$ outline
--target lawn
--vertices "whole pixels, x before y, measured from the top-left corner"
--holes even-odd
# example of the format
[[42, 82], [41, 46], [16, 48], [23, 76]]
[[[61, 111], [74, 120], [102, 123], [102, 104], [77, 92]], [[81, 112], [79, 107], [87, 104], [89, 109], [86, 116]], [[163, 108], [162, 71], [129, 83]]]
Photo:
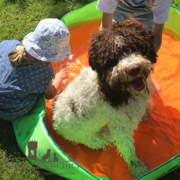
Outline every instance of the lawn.
[[[69, 12], [79, 8], [86, 4], [92, 2], [92, 0], [0, 0], [0, 41], [7, 39], [16, 39], [21, 41], [26, 34], [33, 31], [36, 26], [41, 19], [48, 18], [60, 18]], [[31, 180], [61, 180], [65, 179], [55, 175], [45, 175], [45, 170], [36, 170], [36, 167], [32, 165], [25, 159], [21, 159], [11, 160], [13, 158], [22, 158], [24, 157], [19, 148], [16, 142], [15, 136], [13, 130], [12, 123], [4, 120], [0, 120], [0, 180], [22, 180], [26, 179]], [[180, 170], [177, 170], [164, 177], [158, 180], [180, 180]], [[27, 166], [27, 169], [23, 169], [10, 168], [10, 165], [14, 165], [18, 163], [23, 166]], [[180, 0], [172, 0], [172, 5], [180, 8]]]

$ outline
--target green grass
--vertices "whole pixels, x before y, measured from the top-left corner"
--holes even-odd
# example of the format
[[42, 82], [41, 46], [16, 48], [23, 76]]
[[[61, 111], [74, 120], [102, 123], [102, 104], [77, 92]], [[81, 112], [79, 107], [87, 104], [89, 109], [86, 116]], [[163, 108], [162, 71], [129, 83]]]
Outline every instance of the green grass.
[[[0, 41], [7, 39], [16, 39], [21, 41], [26, 34], [34, 30], [40, 20], [46, 18], [60, 18], [69, 12], [79, 8], [88, 3], [92, 2], [92, 0], [0, 0]], [[25, 180], [23, 179], [32, 180], [60, 180], [65, 179], [56, 175], [44, 175], [45, 170], [37, 170], [35, 166], [31, 165], [26, 159], [11, 160], [11, 158], [20, 158], [24, 157], [16, 142], [16, 140], [11, 122], [0, 120], [0, 180]], [[180, 180], [180, 170], [177, 170], [159, 179], [160, 180]], [[27, 169], [22, 169], [10, 168], [9, 165], [15, 165], [20, 163], [20, 167], [27, 166]], [[172, 0], [172, 5], [178, 7], [180, 10], [180, 0]]]
[[[5, 39], [17, 39], [21, 41], [26, 34], [33, 31], [34, 29], [37, 25], [40, 20], [46, 18], [57, 18], [61, 19], [62, 17], [63, 16], [69, 12], [79, 8], [86, 4], [87, 4], [93, 1], [94, 0], [0, 0], [0, 42]], [[172, 0], [172, 5], [173, 5], [180, 8], [180, 1], [178, 0]]]
[[176, 7], [180, 9], [180, 0], [172, 0], [172, 1], [171, 5]]
[[0, 0], [0, 42], [5, 39], [17, 39], [21, 41], [26, 34], [30, 32], [34, 31], [35, 28], [40, 20], [46, 18], [56, 18], [61, 19], [65, 14], [81, 7], [86, 4], [87, 4], [93, 1], [91, 0]]

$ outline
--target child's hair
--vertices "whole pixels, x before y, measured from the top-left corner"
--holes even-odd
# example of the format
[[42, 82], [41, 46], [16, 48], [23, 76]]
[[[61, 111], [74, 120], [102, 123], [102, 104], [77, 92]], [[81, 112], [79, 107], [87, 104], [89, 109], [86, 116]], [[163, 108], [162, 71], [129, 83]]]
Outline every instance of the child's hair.
[[[10, 52], [8, 55], [9, 59], [16, 67], [18, 66], [22, 66], [28, 64], [28, 61], [24, 55], [25, 51], [25, 49], [23, 45], [18, 45], [18, 49], [15, 50]], [[44, 64], [48, 63], [48, 62], [37, 60], [39, 59], [33, 58], [38, 62]]]
[[21, 66], [27, 64], [28, 64], [28, 62], [24, 55], [25, 49], [23, 45], [19, 45], [18, 44], [19, 48], [15, 50], [10, 52], [8, 55], [10, 61], [16, 66]]

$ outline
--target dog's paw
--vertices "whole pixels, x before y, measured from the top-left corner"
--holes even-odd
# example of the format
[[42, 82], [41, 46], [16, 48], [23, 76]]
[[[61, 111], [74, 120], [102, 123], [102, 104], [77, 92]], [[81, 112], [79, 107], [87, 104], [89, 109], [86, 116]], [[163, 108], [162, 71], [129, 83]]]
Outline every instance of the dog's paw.
[[132, 162], [128, 165], [129, 169], [129, 170], [133, 177], [134, 176], [136, 178], [141, 176], [148, 172], [149, 172], [149, 170], [147, 166], [141, 161], [138, 159], [135, 161], [130, 161]]

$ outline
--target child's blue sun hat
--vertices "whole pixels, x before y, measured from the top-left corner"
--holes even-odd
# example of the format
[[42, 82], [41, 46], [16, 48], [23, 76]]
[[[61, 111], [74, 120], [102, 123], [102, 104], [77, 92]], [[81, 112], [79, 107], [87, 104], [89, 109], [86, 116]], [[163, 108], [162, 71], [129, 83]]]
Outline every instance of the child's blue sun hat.
[[26, 52], [35, 58], [42, 61], [51, 62], [60, 62], [64, 60], [64, 58], [68, 58], [71, 54], [71, 51], [69, 42], [70, 38], [70, 34], [68, 29], [64, 23], [57, 19], [50, 18], [48, 19], [41, 20], [34, 31], [30, 33], [25, 36], [22, 43], [25, 48]]

